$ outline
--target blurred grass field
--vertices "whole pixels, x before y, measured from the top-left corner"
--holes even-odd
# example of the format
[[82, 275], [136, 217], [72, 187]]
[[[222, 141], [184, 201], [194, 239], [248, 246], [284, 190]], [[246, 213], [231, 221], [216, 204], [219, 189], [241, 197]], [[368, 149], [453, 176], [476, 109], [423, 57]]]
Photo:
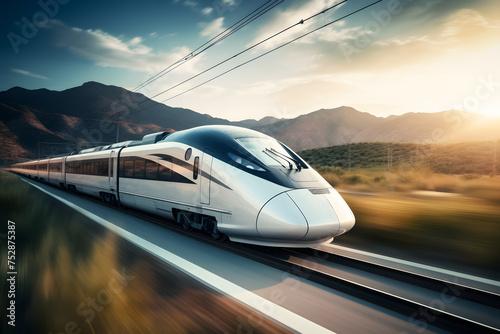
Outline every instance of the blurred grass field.
[[[16, 228], [16, 310], [17, 314], [16, 333], [151, 333], [171, 332], [176, 333], [233, 333], [243, 328], [245, 332], [260, 333], [284, 333], [288, 331], [261, 315], [253, 312], [228, 297], [206, 287], [197, 281], [124, 240], [72, 209], [49, 196], [38, 191], [12, 174], [0, 170], [0, 218], [3, 224], [0, 233], [6, 233], [7, 219], [14, 221]], [[7, 273], [7, 259], [5, 243], [0, 243], [0, 272]], [[0, 328], [0, 333], [12, 332], [5, 320]], [[8, 306], [8, 298], [0, 298], [0, 307], [5, 310]], [[7, 296], [7, 284], [0, 284], [0, 294]]]
[[337, 167], [321, 167], [316, 168], [330, 184], [340, 191], [356, 216], [356, 225], [351, 231], [337, 238], [335, 242], [364, 249], [382, 249], [397, 256], [405, 254], [428, 263], [441, 263], [456, 268], [468, 268], [480, 273], [484, 272], [491, 276], [500, 277], [500, 177], [473, 175], [448, 175], [435, 173], [427, 169], [399, 169], [393, 172], [370, 170], [345, 171]]

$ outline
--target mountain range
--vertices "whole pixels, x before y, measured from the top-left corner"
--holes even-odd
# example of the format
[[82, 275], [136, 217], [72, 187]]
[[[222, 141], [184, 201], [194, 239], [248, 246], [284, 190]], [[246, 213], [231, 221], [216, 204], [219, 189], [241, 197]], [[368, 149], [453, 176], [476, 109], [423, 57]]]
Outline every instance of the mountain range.
[[[235, 122], [198, 113], [189, 109], [171, 107], [154, 101], [139, 93], [131, 92], [123, 88], [94, 82], [88, 82], [80, 86], [61, 91], [53, 91], [45, 89], [30, 90], [19, 87], [15, 87], [0, 93], [0, 163], [4, 163], [51, 154], [67, 152], [72, 149], [141, 138], [145, 134], [166, 130], [181, 130], [197, 126], [215, 124], [244, 126], [271, 135], [297, 151], [356, 142], [399, 142], [432, 143], [499, 140], [500, 119], [493, 120], [484, 116], [453, 110], [436, 113], [409, 113], [398, 116], [380, 117], [345, 106], [333, 109], [322, 109], [291, 119], [278, 119], [274, 117], [266, 117], [260, 120], [249, 119]], [[118, 120], [120, 125], [117, 132]]]

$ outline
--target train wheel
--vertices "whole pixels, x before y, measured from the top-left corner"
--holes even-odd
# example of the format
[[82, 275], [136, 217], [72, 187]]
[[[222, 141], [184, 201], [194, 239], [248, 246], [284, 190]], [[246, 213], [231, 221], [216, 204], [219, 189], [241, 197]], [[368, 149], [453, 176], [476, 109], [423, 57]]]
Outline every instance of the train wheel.
[[211, 233], [212, 238], [213, 238], [218, 241], [222, 242], [226, 240], [227, 238], [227, 236], [218, 230], [216, 226], [215, 226], [213, 231]]

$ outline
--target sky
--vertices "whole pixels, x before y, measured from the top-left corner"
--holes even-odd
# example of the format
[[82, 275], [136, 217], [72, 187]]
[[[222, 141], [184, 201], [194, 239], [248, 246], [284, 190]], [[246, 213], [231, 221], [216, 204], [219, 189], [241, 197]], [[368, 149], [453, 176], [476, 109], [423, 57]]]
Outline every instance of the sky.
[[[17, 85], [29, 89], [66, 90], [91, 80], [132, 90], [165, 68], [187, 57], [181, 65], [138, 91], [170, 106], [188, 108], [204, 114], [234, 120], [266, 117], [291, 118], [320, 109], [347, 106], [382, 117], [410, 112], [437, 112], [454, 109], [500, 117], [500, 6], [498, 0], [384, 0], [359, 12], [345, 16], [375, 1], [349, 0], [321, 14], [342, 0], [286, 1], [248, 0], [146, 0], [142, 1], [50, 0], [4, 2], [0, 16], [0, 92]], [[192, 57], [191, 52], [263, 5], [275, 6], [237, 31], [207, 50]], [[243, 53], [240, 52], [292, 25], [296, 26]], [[178, 84], [229, 58], [227, 62], [180, 85]], [[276, 50], [271, 50], [315, 29], [319, 30]], [[215, 77], [260, 55], [262, 56], [219, 77]], [[213, 78], [210, 82], [185, 92]]]

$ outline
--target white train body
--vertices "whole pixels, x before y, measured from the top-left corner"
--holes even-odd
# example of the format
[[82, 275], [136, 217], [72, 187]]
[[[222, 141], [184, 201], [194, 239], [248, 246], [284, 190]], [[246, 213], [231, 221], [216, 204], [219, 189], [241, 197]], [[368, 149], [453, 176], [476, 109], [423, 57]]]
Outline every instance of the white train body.
[[205, 230], [216, 238], [226, 234], [232, 241], [268, 246], [309, 247], [331, 242], [334, 237], [344, 233], [353, 227], [355, 219], [351, 210], [335, 189], [294, 152], [271, 137], [255, 131], [231, 126], [206, 126], [172, 133], [161, 133], [145, 136], [141, 142], [129, 142], [83, 151], [78, 154], [14, 165], [12, 171], [76, 191], [99, 197], [108, 202], [113, 202], [178, 221], [185, 227]]

